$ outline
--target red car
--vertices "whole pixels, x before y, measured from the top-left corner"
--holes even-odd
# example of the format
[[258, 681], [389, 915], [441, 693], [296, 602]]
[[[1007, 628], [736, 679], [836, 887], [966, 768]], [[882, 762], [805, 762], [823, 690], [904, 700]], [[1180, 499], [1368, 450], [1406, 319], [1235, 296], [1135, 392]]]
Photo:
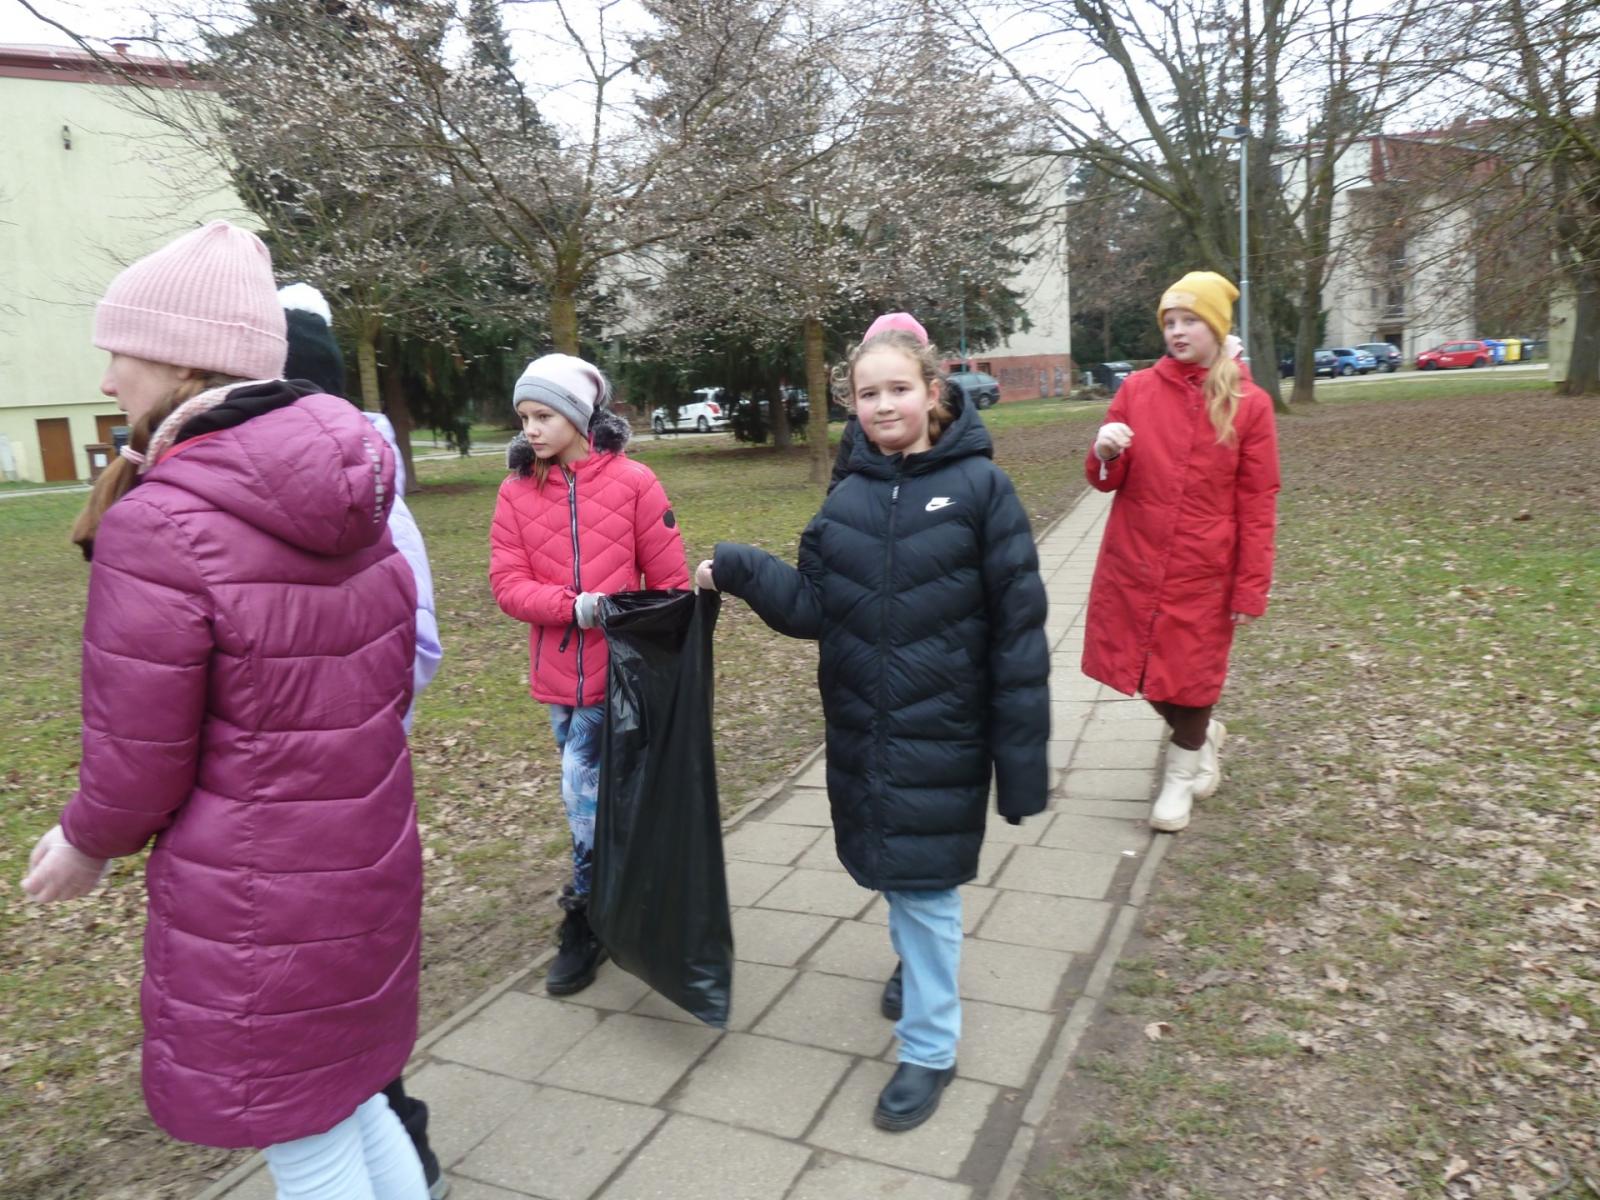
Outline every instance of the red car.
[[1416, 360], [1418, 370], [1429, 370], [1462, 367], [1472, 368], [1490, 365], [1494, 360], [1493, 350], [1481, 340], [1470, 340], [1453, 342], [1419, 353]]

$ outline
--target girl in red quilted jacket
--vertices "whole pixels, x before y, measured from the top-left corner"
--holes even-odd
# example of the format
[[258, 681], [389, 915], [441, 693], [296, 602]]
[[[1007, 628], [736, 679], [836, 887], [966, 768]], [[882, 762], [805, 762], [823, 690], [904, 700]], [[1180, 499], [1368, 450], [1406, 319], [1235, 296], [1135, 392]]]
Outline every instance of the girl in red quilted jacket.
[[606, 639], [597, 625], [597, 603], [602, 595], [639, 589], [688, 588], [688, 575], [680, 531], [661, 485], [649, 468], [623, 455], [630, 433], [627, 423], [608, 410], [611, 388], [597, 367], [572, 355], [550, 354], [531, 362], [515, 386], [512, 403], [524, 427], [507, 454], [511, 474], [500, 487], [491, 532], [491, 585], [502, 610], [530, 626], [530, 691], [546, 705], [562, 762], [562, 794], [573, 842], [573, 877], [558, 900], [565, 913], [559, 936], [559, 952], [547, 975], [546, 988], [551, 995], [570, 995], [590, 985], [605, 953], [588, 924], [600, 738], [608, 656]]
[[1246, 376], [1226, 343], [1238, 291], [1215, 272], [1191, 272], [1166, 290], [1157, 309], [1168, 353], [1152, 368], [1129, 375], [1117, 393], [1085, 464], [1089, 483], [1116, 494], [1093, 579], [1083, 653], [1084, 673], [1126, 694], [1142, 694], [1172, 728], [1163, 783], [1149, 820], [1154, 829], [1175, 832], [1187, 826], [1194, 798], [1212, 795], [1220, 780], [1219, 754], [1227, 731], [1211, 714], [1223, 688], [1234, 630], [1265, 613], [1271, 581], [1279, 470], [1271, 399]]

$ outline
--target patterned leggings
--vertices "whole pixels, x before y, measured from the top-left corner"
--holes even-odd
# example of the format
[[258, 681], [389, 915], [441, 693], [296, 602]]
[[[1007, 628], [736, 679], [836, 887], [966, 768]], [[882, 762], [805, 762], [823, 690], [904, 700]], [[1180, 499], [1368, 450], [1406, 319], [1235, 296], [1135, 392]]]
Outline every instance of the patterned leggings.
[[551, 726], [561, 755], [562, 796], [572, 837], [573, 873], [572, 889], [579, 898], [587, 897], [591, 890], [601, 731], [604, 711], [600, 705], [579, 708], [549, 704]]

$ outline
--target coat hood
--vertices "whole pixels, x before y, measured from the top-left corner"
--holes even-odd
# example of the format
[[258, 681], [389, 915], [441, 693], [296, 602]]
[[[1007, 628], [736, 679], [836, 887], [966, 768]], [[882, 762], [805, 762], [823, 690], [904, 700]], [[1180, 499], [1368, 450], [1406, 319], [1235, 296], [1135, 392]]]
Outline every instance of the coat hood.
[[873, 444], [863, 428], [851, 454], [848, 470], [879, 478], [891, 478], [897, 473], [920, 474], [961, 458], [979, 456], [993, 458], [992, 440], [975, 408], [965, 402], [958, 389], [946, 388], [946, 404], [954, 413], [954, 419], [944, 430], [938, 442], [927, 451], [909, 456], [885, 455]]
[[396, 491], [396, 457], [378, 430], [349, 402], [324, 393], [308, 393], [310, 384], [280, 380], [236, 389], [219, 405], [186, 424], [172, 450], [147, 472], [145, 482], [158, 481], [193, 494], [246, 523], [307, 552], [330, 557], [343, 556], [375, 544], [383, 535]]
[[[589, 439], [591, 450], [601, 453], [622, 453], [633, 436], [631, 427], [626, 420], [611, 410], [602, 409], [595, 412], [591, 420]], [[507, 468], [525, 479], [531, 474], [535, 455], [524, 434], [519, 432], [509, 443], [507, 449]]]

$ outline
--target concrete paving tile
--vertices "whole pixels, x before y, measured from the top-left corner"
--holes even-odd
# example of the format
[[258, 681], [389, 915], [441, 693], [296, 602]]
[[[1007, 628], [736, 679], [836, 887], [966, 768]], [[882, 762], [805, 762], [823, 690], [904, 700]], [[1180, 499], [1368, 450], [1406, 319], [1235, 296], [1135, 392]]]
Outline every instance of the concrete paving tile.
[[746, 1034], [729, 1034], [697, 1065], [667, 1104], [668, 1108], [793, 1139], [802, 1135], [851, 1064], [851, 1058], [820, 1048]]
[[1006, 892], [1001, 895], [978, 927], [977, 936], [987, 940], [1084, 954], [1094, 949], [1116, 907], [1107, 901], [1024, 892]]
[[1011, 825], [991, 809], [985, 831], [985, 841], [1003, 844], [1022, 845], [1034, 844], [1038, 842], [1050, 819], [1047, 813], [1025, 817], [1019, 825]]
[[591, 1008], [510, 990], [433, 1046], [432, 1056], [519, 1079], [533, 1080], [596, 1027], [600, 1018]]
[[972, 1200], [972, 1190], [968, 1187], [928, 1176], [822, 1152], [821, 1159], [802, 1175], [788, 1200]]
[[747, 907], [753, 905], [783, 879], [792, 868], [771, 864], [729, 859], [725, 865], [730, 905], [734, 907]]
[[[796, 975], [795, 969], [745, 961], [736, 961], [732, 981], [732, 1000], [728, 1026], [729, 1031], [747, 1030]], [[671, 1020], [693, 1025], [701, 1025], [699, 1020], [652, 990], [632, 1011], [637, 1015]]]
[[666, 1123], [612, 1184], [605, 1189], [600, 1200], [768, 1200], [782, 1196], [809, 1161], [810, 1150], [802, 1145], [686, 1115], [674, 1115]]
[[277, 1187], [265, 1165], [227, 1193], [227, 1200], [277, 1200]]
[[1060, 813], [1053, 817], [1048, 827], [1043, 830], [1037, 844], [1042, 846], [1098, 853], [1119, 854], [1130, 851], [1142, 854], [1148, 850], [1153, 834], [1146, 821], [1099, 817], [1070, 813]]
[[449, 1195], [451, 1200], [521, 1200], [532, 1193], [511, 1191], [463, 1178], [453, 1178]]
[[405, 1081], [408, 1094], [425, 1101], [429, 1109], [428, 1136], [430, 1145], [446, 1169], [452, 1166], [498, 1128], [516, 1109], [531, 1101], [537, 1092], [535, 1085], [452, 1063], [432, 1062]]
[[826, 762], [824, 758], [820, 758], [793, 780], [797, 786], [825, 789], [827, 785], [826, 776]]
[[791, 789], [789, 797], [773, 809], [760, 817], [760, 821], [805, 826], [831, 827], [832, 821], [828, 795], [824, 788], [801, 787], [797, 786]]
[[980, 938], [968, 938], [963, 941], [959, 979], [959, 993], [964, 998], [1047, 1012], [1053, 1010], [1062, 979], [1071, 963], [1071, 955], [1051, 950], [986, 941]]
[[835, 838], [830, 829], [817, 839], [813, 844], [797, 861], [796, 865], [807, 869], [843, 872], [844, 868], [838, 854]]
[[897, 960], [885, 926], [858, 921], [841, 922], [822, 944], [813, 951], [807, 962], [808, 969], [870, 981], [886, 982], [892, 972]]
[[[962, 1077], [980, 1080], [1009, 1088], [1020, 1088], [1025, 1086], [1055, 1027], [1057, 1015], [965, 999], [961, 1007], [962, 1032], [958, 1050], [959, 1071]], [[896, 1062], [899, 1047], [898, 1042], [884, 1055], [885, 1061]]]
[[807, 1141], [835, 1152], [948, 1179], [956, 1178], [998, 1092], [993, 1085], [963, 1078], [958, 1074], [944, 1092], [939, 1109], [922, 1127], [896, 1134], [878, 1130], [871, 1122], [878, 1095], [893, 1073], [893, 1064], [866, 1060], [858, 1064], [825, 1109], [822, 1119]]
[[732, 911], [735, 952], [738, 958], [748, 961], [783, 966], [794, 966], [833, 926], [834, 918], [762, 908], [739, 908]]
[[[613, 961], [608, 960], [599, 967], [594, 982], [580, 992], [563, 998], [564, 1002], [621, 1013], [630, 1010], [651, 990], [648, 984], [623, 970]], [[543, 983], [541, 979], [535, 984], [542, 993]]]
[[1169, 730], [1165, 723], [1159, 720], [1149, 721], [1137, 718], [1119, 719], [1103, 719], [1097, 715], [1083, 726], [1079, 736], [1080, 743], [1087, 744], [1125, 742], [1152, 742], [1159, 745], [1169, 738]]
[[876, 893], [862, 887], [844, 872], [797, 868], [783, 881], [763, 897], [758, 907], [853, 919], [870, 904]]
[[1146, 821], [1151, 807], [1151, 801], [1111, 801], [1075, 797], [1068, 793], [1056, 799], [1053, 806], [1063, 813], [1136, 821]]
[[820, 831], [814, 827], [767, 823], [759, 821], [746, 821], [727, 834], [723, 842], [727, 858], [781, 865], [791, 865], [817, 838]]
[[540, 1077], [543, 1084], [641, 1104], [656, 1104], [722, 1034], [703, 1025], [653, 1019], [625, 1013], [612, 1015]]
[[1123, 740], [1081, 743], [1077, 748], [1071, 765], [1076, 769], [1154, 770], [1161, 753], [1160, 741], [1124, 739]]
[[498, 1130], [468, 1155], [458, 1168], [462, 1176], [547, 1200], [588, 1200], [666, 1116], [658, 1110], [553, 1088], [538, 1088], [533, 1098], [510, 1111]]
[[805, 970], [754, 1028], [756, 1034], [866, 1057], [881, 1055], [892, 1037], [892, 1025], [879, 1011], [882, 984]]
[[1063, 784], [1067, 797], [1083, 800], [1109, 800], [1126, 802], [1152, 799], [1157, 778], [1153, 770], [1073, 769], [1068, 771]]
[[1007, 865], [997, 877], [996, 886], [1001, 890], [1015, 890], [1098, 899], [1106, 896], [1121, 861], [1121, 856], [1035, 846], [1016, 848]]

